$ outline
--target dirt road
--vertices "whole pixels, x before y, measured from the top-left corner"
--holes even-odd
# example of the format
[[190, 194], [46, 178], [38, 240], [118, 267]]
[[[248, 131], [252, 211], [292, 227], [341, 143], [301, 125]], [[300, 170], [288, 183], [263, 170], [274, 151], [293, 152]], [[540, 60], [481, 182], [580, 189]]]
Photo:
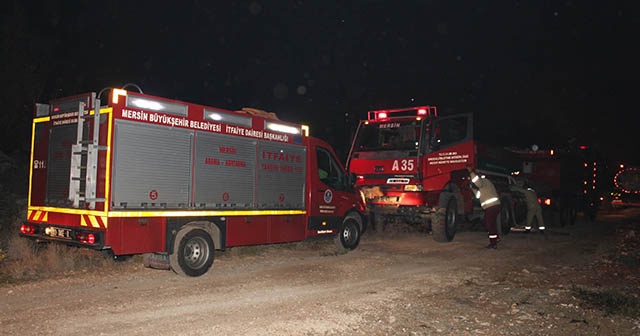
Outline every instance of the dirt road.
[[612, 248], [615, 223], [600, 221], [589, 223], [581, 221], [574, 227], [553, 229], [545, 235], [513, 233], [506, 236], [498, 250], [485, 250], [486, 236], [481, 232], [460, 232], [452, 243], [440, 244], [421, 233], [396, 233], [386, 237], [365, 233], [358, 249], [346, 254], [334, 254], [331, 240], [282, 245], [231, 249], [217, 254], [213, 269], [202, 277], [186, 278], [167, 271], [144, 268], [140, 260], [127, 261], [118, 269], [106, 269], [103, 273], [81, 272], [69, 274], [67, 278], [0, 288], [0, 334], [7, 335], [423, 335], [640, 335], [640, 320], [616, 315], [608, 316], [602, 311], [587, 305], [575, 295], [575, 287], [596, 288], [635, 286], [628, 274], [606, 275], [593, 265]]

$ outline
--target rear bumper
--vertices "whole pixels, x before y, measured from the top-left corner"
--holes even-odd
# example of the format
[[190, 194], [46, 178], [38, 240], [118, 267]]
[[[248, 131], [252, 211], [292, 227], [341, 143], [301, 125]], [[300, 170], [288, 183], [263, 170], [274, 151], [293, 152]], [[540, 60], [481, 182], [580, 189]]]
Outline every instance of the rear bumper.
[[374, 203], [368, 204], [368, 209], [370, 213], [388, 215], [395, 215], [399, 216], [412, 215], [427, 215], [435, 213], [436, 209], [432, 207], [421, 206], [405, 205], [394, 204]]
[[36, 223], [27, 221], [22, 224], [20, 231], [20, 236], [40, 242], [53, 242], [99, 250], [105, 249], [105, 235], [104, 231], [85, 228], [72, 227], [47, 223]]

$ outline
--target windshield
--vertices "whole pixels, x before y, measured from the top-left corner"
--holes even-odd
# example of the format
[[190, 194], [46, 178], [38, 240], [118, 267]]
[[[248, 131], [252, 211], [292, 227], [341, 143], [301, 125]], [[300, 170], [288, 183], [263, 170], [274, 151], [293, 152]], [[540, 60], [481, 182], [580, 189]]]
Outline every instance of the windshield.
[[420, 126], [420, 122], [415, 120], [407, 121], [392, 121], [380, 123], [362, 123], [358, 131], [354, 149], [356, 151], [400, 150], [413, 150], [418, 149], [419, 144]]

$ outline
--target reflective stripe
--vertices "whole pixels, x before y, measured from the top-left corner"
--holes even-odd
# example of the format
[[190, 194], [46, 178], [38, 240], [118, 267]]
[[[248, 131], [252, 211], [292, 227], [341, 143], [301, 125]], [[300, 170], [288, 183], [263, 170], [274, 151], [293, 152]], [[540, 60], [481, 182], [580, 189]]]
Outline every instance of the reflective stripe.
[[498, 237], [498, 235], [489, 235], [489, 238], [492, 239], [497, 239]]
[[546, 228], [543, 226], [541, 226], [537, 229], [541, 230], [545, 230]]
[[525, 226], [525, 230], [529, 230], [533, 227], [530, 226]]
[[496, 197], [492, 197], [481, 203], [481, 206], [484, 207], [486, 205], [497, 202], [498, 200], [498, 198]]
[[477, 199], [479, 199], [481, 195], [481, 193], [478, 189], [478, 191], [476, 191], [475, 195]]
[[472, 178], [472, 182], [475, 183], [477, 180], [478, 182], [479, 177], [477, 175]]

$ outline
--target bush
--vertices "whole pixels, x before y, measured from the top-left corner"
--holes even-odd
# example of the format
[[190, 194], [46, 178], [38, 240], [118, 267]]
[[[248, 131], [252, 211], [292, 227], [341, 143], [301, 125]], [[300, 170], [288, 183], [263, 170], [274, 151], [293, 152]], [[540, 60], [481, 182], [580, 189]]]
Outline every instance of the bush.
[[0, 285], [33, 281], [54, 278], [65, 277], [75, 273], [82, 273], [99, 270], [115, 270], [127, 263], [116, 263], [109, 257], [99, 251], [53, 243], [41, 243], [37, 244], [27, 238], [16, 236], [9, 241], [9, 247], [4, 260], [0, 261]]

